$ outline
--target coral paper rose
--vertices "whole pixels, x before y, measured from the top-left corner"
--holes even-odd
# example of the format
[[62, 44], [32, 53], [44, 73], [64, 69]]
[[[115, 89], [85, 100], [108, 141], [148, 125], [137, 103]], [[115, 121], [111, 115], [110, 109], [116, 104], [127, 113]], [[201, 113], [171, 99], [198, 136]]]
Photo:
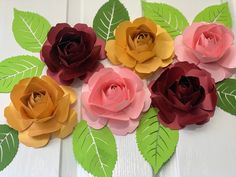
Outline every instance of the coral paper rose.
[[211, 73], [212, 77], [214, 78], [216, 82], [220, 81], [231, 76], [235, 70], [236, 66], [236, 45], [233, 45], [234, 36], [232, 32], [227, 28], [221, 24], [209, 23], [201, 22], [203, 23], [194, 23], [190, 26], [184, 31], [183, 35], [176, 37], [175, 42], [175, 50], [177, 57], [178, 61], [187, 61], [195, 64]]
[[72, 108], [71, 110], [71, 105], [76, 101], [76, 97], [74, 92], [69, 88], [64, 87], [63, 89], [57, 85], [57, 83], [48, 77], [44, 75], [41, 79], [37, 77], [25, 79], [19, 82], [13, 89], [10, 95], [12, 103], [6, 108], [4, 113], [8, 123], [10, 126], [19, 132], [19, 138], [20, 142], [28, 146], [35, 148], [45, 146], [49, 141], [52, 136], [63, 138], [69, 135], [72, 131], [77, 122], [77, 118], [76, 113]]
[[108, 57], [111, 62], [116, 65], [120, 64], [134, 70], [141, 76], [146, 76], [151, 74], [161, 67], [165, 67], [172, 63], [172, 59], [174, 55], [174, 45], [171, 37], [166, 31], [149, 19], [145, 17], [142, 17], [137, 19], [132, 22], [128, 21], [121, 22], [118, 26], [115, 31], [115, 40], [109, 40], [106, 45], [105, 49]]
[[96, 35], [92, 28], [89, 27], [85, 24], [77, 24], [73, 27], [72, 27], [64, 23], [55, 25], [57, 26], [52, 27], [48, 34], [47, 39], [41, 51], [41, 58], [45, 63], [48, 67], [48, 74], [60, 83], [68, 85], [72, 83], [75, 78], [79, 78], [83, 80], [91, 75], [99, 66], [99, 60], [105, 58], [105, 53], [104, 49], [105, 45]]
[[180, 62], [175, 64], [171, 67], [165, 70], [161, 75], [158, 80], [151, 82], [149, 86], [152, 94], [152, 102], [153, 106], [158, 107], [160, 111], [159, 112], [159, 118], [162, 123], [167, 126], [173, 129], [179, 129], [184, 127], [190, 124], [202, 124], [209, 121], [210, 117], [214, 114], [217, 98], [216, 90], [214, 81], [211, 77], [210, 73], [200, 68], [193, 64], [190, 64], [186, 62]]
[[100, 129], [106, 125], [110, 128], [113, 133], [119, 135], [124, 135], [132, 132], [138, 127], [139, 123], [140, 114], [148, 109], [151, 103], [150, 95], [151, 95], [147, 87], [143, 82], [136, 74], [129, 70], [125, 68], [116, 67], [114, 68], [106, 68], [102, 69], [98, 72], [93, 75], [88, 82], [88, 85], [84, 85], [82, 91], [82, 114], [83, 118], [88, 122], [88, 125], [96, 129]]

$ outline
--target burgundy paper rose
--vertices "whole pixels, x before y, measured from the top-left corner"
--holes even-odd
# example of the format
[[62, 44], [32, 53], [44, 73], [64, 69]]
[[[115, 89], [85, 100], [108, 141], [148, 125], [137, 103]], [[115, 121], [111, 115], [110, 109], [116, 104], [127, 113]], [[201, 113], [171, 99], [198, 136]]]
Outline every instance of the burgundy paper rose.
[[41, 59], [45, 62], [48, 67], [47, 73], [57, 81], [60, 83], [68, 85], [72, 83], [75, 78], [79, 78], [82, 80], [86, 79], [96, 70], [102, 65], [98, 61], [105, 58], [105, 53], [104, 49], [105, 45], [102, 40], [98, 39], [92, 28], [89, 27], [85, 24], [77, 24], [73, 27], [66, 23], [62, 23], [55, 26], [56, 27], [52, 27], [48, 34], [47, 39], [41, 51]]
[[165, 125], [173, 129], [179, 129], [183, 128], [187, 125], [192, 124], [202, 124], [207, 122], [212, 117], [214, 113], [217, 100], [217, 97], [214, 79], [212, 79], [210, 73], [198, 67], [194, 64], [190, 64], [186, 62], [179, 62], [164, 71], [161, 75], [158, 80], [151, 82], [149, 86], [152, 94], [152, 105], [159, 108], [159, 118], [161, 122]]

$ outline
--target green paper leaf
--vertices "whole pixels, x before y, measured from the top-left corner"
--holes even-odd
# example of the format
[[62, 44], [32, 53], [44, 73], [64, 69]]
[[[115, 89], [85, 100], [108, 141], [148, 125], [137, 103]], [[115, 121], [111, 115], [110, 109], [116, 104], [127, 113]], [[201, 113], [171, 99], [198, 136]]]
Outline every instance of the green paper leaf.
[[127, 10], [122, 3], [118, 0], [110, 0], [102, 6], [98, 11], [93, 21], [93, 27], [98, 36], [104, 40], [107, 41], [111, 39], [114, 39], [114, 35], [113, 33], [116, 28], [122, 21], [129, 20], [129, 15]]
[[187, 20], [183, 14], [177, 9], [169, 5], [161, 3], [153, 3], [142, 1], [142, 6], [144, 14], [144, 16], [145, 16], [151, 19], [163, 28], [167, 30], [173, 38], [183, 33], [184, 29], [189, 25]]
[[14, 9], [14, 17], [13, 24], [12, 28], [14, 36], [19, 45], [23, 48], [29, 51], [34, 52], [40, 52], [41, 49], [46, 39], [48, 31], [50, 30], [51, 26], [47, 20], [43, 17], [35, 13], [29, 12], [20, 11], [16, 9]]
[[201, 12], [195, 17], [194, 22], [201, 22], [203, 21], [213, 23], [215, 22], [222, 23], [226, 26], [231, 28], [232, 26], [232, 19], [228, 4], [227, 2], [219, 5], [217, 5], [211, 6], [205, 9]]
[[0, 62], [0, 92], [8, 93], [9, 92], [13, 89], [14, 85], [18, 83], [22, 79], [34, 76], [40, 76], [44, 67], [44, 65], [38, 58], [31, 56], [15, 56], [17, 57], [13, 57], [3, 60], [5, 61]]
[[2, 171], [5, 167], [9, 165], [14, 158], [18, 150], [19, 143], [18, 136], [18, 132], [6, 125], [0, 125], [0, 171]]
[[110, 177], [112, 176], [112, 172], [115, 166], [117, 159], [116, 145], [114, 137], [109, 129], [106, 127], [102, 129], [98, 130], [89, 127], [86, 122], [82, 120], [77, 126], [73, 133], [73, 144], [74, 154], [76, 159], [81, 166], [87, 171], [95, 176], [100, 177]]
[[178, 137], [179, 135], [177, 130], [172, 130], [161, 125], [159, 121], [158, 122], [157, 111], [156, 109], [151, 107], [143, 116], [140, 122], [140, 124], [137, 130], [136, 131], [136, 139], [138, 146], [139, 150], [143, 156], [146, 161], [151, 165], [155, 173], [158, 173], [160, 169], [171, 157], [174, 153], [178, 142]]
[[224, 110], [225, 111], [232, 114], [232, 115], [236, 115], [236, 80], [234, 79], [227, 79], [218, 83], [217, 84], [217, 89], [218, 99], [217, 106]]

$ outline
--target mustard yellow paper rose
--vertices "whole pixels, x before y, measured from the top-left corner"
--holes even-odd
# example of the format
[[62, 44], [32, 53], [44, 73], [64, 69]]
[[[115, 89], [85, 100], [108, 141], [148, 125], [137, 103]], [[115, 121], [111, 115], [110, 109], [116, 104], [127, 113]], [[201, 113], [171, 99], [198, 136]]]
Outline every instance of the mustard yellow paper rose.
[[76, 102], [76, 96], [72, 89], [68, 87], [61, 87], [54, 81], [50, 78], [46, 76], [42, 76], [42, 78], [37, 77], [29, 78], [23, 80], [18, 83], [13, 89], [10, 96], [12, 103], [7, 107], [5, 109], [4, 113], [8, 123], [10, 126], [19, 132], [19, 141], [27, 146], [38, 148], [46, 145], [49, 141], [52, 136], [55, 136], [59, 138], [63, 138], [69, 135], [72, 131], [77, 122], [77, 115], [75, 111], [71, 109], [71, 105]]
[[108, 57], [111, 62], [116, 65], [121, 65], [125, 66], [134, 70], [141, 76], [146, 76], [151, 74], [161, 67], [165, 67], [172, 63], [174, 54], [174, 44], [172, 39], [165, 29], [162, 28], [149, 19], [145, 17], [137, 18], [133, 22], [125, 21], [119, 24], [114, 33], [115, 35], [115, 40], [109, 40], [106, 45], [105, 49]]

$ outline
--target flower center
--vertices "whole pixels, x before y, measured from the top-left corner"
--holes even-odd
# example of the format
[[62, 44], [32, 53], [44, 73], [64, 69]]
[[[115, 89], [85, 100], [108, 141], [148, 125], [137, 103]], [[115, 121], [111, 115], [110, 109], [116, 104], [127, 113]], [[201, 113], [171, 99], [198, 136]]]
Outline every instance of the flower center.
[[44, 91], [41, 91], [37, 92], [33, 92], [31, 95], [30, 100], [31, 98], [33, 102], [34, 101], [36, 103], [40, 101], [45, 94], [45, 92]]

